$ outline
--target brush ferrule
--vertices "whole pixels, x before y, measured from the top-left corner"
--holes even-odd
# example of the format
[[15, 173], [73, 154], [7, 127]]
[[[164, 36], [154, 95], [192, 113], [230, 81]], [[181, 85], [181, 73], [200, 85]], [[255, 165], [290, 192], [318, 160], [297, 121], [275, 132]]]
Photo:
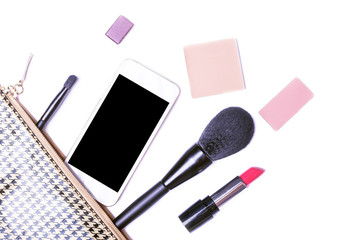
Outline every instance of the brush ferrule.
[[196, 143], [191, 147], [185, 153], [170, 170], [165, 176], [162, 180], [162, 183], [170, 190], [174, 188], [189, 179], [201, 172], [213, 163], [205, 154], [201, 148]]

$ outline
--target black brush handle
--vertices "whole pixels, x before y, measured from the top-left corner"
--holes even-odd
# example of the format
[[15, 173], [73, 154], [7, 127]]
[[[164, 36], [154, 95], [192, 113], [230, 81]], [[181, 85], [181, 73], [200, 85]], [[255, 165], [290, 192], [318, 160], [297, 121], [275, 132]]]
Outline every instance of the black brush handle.
[[152, 206], [171, 190], [194, 176], [201, 172], [213, 163], [205, 154], [201, 148], [198, 144], [194, 144], [193, 146], [189, 148], [173, 167], [170, 170], [161, 181], [154, 186], [140, 197], [121, 213], [114, 221], [115, 225], [120, 229], [124, 229], [123, 228], [142, 214]]
[[114, 220], [114, 224], [120, 229], [122, 229], [127, 225], [138, 217], [152, 206], [165, 195], [169, 192], [169, 189], [164, 186], [161, 181], [155, 185], [149, 190], [140, 197], [128, 207]]
[[64, 88], [57, 94], [57, 95], [50, 104], [41, 118], [37, 123], [37, 127], [41, 130], [45, 127], [46, 124], [58, 109], [65, 97], [69, 91], [68, 89]]

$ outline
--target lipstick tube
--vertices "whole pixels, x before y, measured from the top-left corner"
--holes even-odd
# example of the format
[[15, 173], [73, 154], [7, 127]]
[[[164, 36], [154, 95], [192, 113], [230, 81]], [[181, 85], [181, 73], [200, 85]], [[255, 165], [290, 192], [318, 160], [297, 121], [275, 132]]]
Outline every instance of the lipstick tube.
[[239, 193], [247, 187], [240, 177], [236, 176], [238, 177], [236, 177], [224, 186], [212, 195], [210, 197], [218, 208], [224, 204], [226, 202]]
[[189, 232], [191, 232], [208, 221], [214, 217], [214, 216], [219, 210], [222, 205], [238, 194], [242, 191], [254, 180], [261, 175], [265, 171], [262, 169], [253, 167], [248, 170], [240, 176], [236, 176], [236, 177], [213, 194], [203, 199], [198, 201], [181, 214], [179, 218], [182, 222]]

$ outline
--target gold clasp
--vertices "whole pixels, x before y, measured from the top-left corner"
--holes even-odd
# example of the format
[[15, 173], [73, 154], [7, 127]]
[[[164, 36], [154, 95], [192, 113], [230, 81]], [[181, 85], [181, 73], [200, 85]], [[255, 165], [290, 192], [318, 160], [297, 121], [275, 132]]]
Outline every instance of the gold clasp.
[[12, 86], [12, 85], [8, 87], [9, 93], [14, 96], [15, 94], [18, 95], [22, 94], [24, 92], [24, 88], [21, 81], [20, 83], [19, 81], [19, 83]]
[[22, 94], [24, 91], [23, 82], [25, 81], [30, 64], [33, 56], [33, 54], [30, 54], [23, 77], [17, 84], [8, 86], [6, 89], [2, 87], [1, 90], [5, 90], [6, 94], [9, 94], [13, 96]]

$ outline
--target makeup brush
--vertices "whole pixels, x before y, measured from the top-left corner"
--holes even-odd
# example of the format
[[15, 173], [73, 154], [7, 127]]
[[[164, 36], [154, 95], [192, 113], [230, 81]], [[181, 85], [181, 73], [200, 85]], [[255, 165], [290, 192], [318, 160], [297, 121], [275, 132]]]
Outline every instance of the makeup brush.
[[215, 161], [226, 157], [236, 153], [248, 145], [254, 134], [254, 123], [250, 114], [243, 109], [238, 107], [230, 107], [223, 110], [214, 117], [207, 126], [200, 137], [199, 141], [190, 147], [160, 182], [156, 184], [149, 190], [140, 197], [121, 213], [114, 221], [115, 225], [120, 229], [124, 228], [128, 224], [147, 210], [171, 190], [204, 170]]
[[41, 130], [43, 129], [50, 119], [54, 114], [57, 110], [65, 98], [67, 94], [77, 79], [77, 77], [73, 75], [69, 76], [62, 89], [53, 100], [48, 107], [45, 112], [37, 123], [37, 127]]

